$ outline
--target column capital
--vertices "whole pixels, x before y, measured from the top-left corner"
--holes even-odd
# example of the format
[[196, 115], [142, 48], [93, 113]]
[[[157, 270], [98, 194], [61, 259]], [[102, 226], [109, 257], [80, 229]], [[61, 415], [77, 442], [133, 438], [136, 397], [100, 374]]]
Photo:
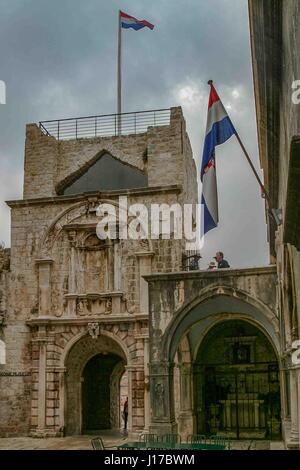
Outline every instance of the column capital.
[[36, 265], [49, 265], [53, 264], [54, 261], [52, 259], [48, 258], [44, 258], [42, 259], [36, 259], [35, 262]]

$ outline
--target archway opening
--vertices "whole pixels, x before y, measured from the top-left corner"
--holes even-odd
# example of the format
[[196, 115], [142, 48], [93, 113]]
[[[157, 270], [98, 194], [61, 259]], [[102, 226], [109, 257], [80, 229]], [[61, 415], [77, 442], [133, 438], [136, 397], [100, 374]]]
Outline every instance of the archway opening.
[[277, 358], [272, 345], [264, 333], [258, 328], [247, 321], [229, 320], [218, 324], [209, 331], [200, 345], [193, 367], [194, 399], [194, 405], [197, 433], [208, 435], [225, 435], [230, 438], [241, 439], [279, 439], [281, 434], [279, 370]]
[[116, 388], [113, 383], [116, 378], [118, 383], [118, 377], [114, 374], [114, 370], [118, 365], [123, 366], [123, 362], [121, 358], [114, 354], [101, 354], [96, 355], [89, 360], [84, 368], [82, 376], [82, 433], [91, 433], [98, 430], [110, 429], [118, 427], [119, 418], [118, 411], [118, 404], [120, 400], [118, 386]]
[[[101, 333], [97, 338], [93, 338], [89, 335], [85, 335], [77, 340], [68, 352], [65, 363], [66, 369], [64, 414], [65, 420], [65, 435], [92, 434], [105, 429], [120, 429], [121, 419], [120, 407], [121, 395], [121, 381], [127, 362], [127, 358], [122, 347], [116, 339]], [[127, 393], [130, 403], [130, 393], [127, 389]]]

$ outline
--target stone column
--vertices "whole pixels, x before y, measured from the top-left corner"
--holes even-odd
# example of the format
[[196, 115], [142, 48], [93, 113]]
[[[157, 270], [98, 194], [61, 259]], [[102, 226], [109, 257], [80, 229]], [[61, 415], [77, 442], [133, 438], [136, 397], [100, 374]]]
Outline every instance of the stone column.
[[68, 232], [68, 238], [70, 245], [70, 254], [69, 275], [69, 292], [70, 294], [74, 294], [77, 290], [76, 285], [76, 264], [77, 266], [76, 259], [76, 231], [71, 230], [73, 231]]
[[182, 437], [186, 438], [189, 434], [193, 434], [193, 418], [192, 395], [192, 367], [191, 363], [183, 363], [179, 365], [180, 375], [180, 412], [178, 422], [179, 420], [179, 431]]
[[39, 305], [39, 317], [47, 316], [51, 315], [51, 267], [54, 260], [48, 259], [37, 259], [36, 263], [38, 267]]
[[67, 368], [64, 367], [57, 369], [59, 373], [59, 418], [60, 426], [59, 431], [62, 437], [64, 436], [65, 424], [65, 379], [66, 369]]
[[67, 303], [66, 316], [69, 317], [73, 318], [76, 317], [77, 313], [77, 294], [73, 294], [66, 294], [65, 296], [65, 300]]
[[116, 241], [115, 240], [114, 247], [114, 285], [113, 290], [116, 291], [121, 291], [122, 289], [121, 280], [122, 282], [121, 269], [121, 263], [120, 242]]
[[161, 362], [159, 363], [154, 363], [150, 364], [150, 393], [152, 413], [151, 419], [150, 430], [151, 433], [164, 434], [177, 432], [177, 425], [175, 421], [174, 410], [174, 404], [173, 375], [174, 363], [167, 363]]
[[128, 433], [131, 433], [132, 431], [132, 413], [133, 409], [132, 402], [132, 392], [133, 394], [132, 385], [132, 368], [129, 366], [125, 366], [126, 371], [127, 369], [128, 383], [128, 421], [127, 425]]
[[291, 431], [290, 438], [289, 447], [298, 447], [299, 443], [299, 424], [298, 417], [299, 419], [298, 410], [298, 373], [297, 369], [290, 369], [290, 377], [291, 399]]
[[114, 255], [115, 251], [115, 245], [112, 241], [108, 246], [107, 253], [107, 265], [108, 263], [107, 270], [107, 277], [108, 275], [107, 281], [106, 290], [111, 291], [115, 290], [114, 289], [115, 283], [115, 261], [114, 263], [115, 257]]
[[46, 349], [47, 345], [46, 340], [46, 327], [42, 326], [39, 328], [39, 332], [37, 341], [39, 344], [39, 356], [38, 379], [38, 418], [37, 435], [44, 435], [45, 431], [46, 423], [46, 364]]
[[135, 253], [138, 258], [139, 262], [139, 285], [140, 313], [148, 313], [149, 309], [149, 305], [148, 304], [149, 300], [148, 293], [148, 283], [144, 280], [143, 276], [150, 274], [152, 269], [151, 266], [151, 260], [154, 253], [149, 251], [147, 252], [139, 252]]

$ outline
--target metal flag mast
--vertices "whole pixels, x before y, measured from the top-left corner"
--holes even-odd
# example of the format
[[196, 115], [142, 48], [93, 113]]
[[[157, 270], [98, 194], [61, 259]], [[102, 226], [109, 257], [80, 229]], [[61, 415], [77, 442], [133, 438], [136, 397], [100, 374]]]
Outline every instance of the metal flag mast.
[[121, 133], [121, 129], [122, 123], [121, 124], [122, 102], [122, 33], [121, 14], [121, 10], [119, 10], [118, 21], [118, 51], [117, 74], [117, 123], [118, 135], [122, 134]]
[[[280, 210], [274, 208], [270, 197], [256, 170], [244, 145], [243, 144], [237, 131], [236, 131], [235, 135], [247, 160], [262, 191], [268, 203], [269, 212], [270, 212], [277, 225], [277, 226], [281, 224]], [[208, 85], [212, 86], [213, 84], [213, 80], [209, 80]]]

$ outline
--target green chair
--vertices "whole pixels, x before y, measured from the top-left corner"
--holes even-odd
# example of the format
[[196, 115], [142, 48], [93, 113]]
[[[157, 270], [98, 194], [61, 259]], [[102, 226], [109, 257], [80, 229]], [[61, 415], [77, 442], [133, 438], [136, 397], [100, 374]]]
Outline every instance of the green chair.
[[98, 438], [93, 438], [91, 441], [91, 443], [93, 450], [105, 450], [105, 449], [102, 438], [100, 437], [96, 437]]
[[176, 434], [166, 434], [161, 436], [161, 441], [168, 444], [174, 444], [181, 443], [181, 439], [180, 435]]
[[189, 435], [187, 439], [187, 442], [191, 444], [205, 444], [207, 439], [205, 435]]
[[216, 445], [220, 445], [225, 446], [229, 451], [230, 449], [230, 439], [225, 436], [220, 436], [216, 435], [210, 437], [211, 443], [211, 444]]
[[149, 443], [154, 442], [154, 443], [159, 441], [159, 436], [156, 434], [148, 434], [144, 433], [146, 434], [141, 434], [139, 437], [139, 441], [142, 442]]

